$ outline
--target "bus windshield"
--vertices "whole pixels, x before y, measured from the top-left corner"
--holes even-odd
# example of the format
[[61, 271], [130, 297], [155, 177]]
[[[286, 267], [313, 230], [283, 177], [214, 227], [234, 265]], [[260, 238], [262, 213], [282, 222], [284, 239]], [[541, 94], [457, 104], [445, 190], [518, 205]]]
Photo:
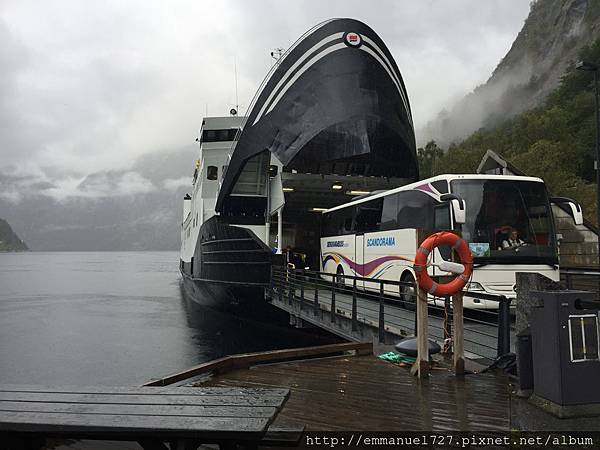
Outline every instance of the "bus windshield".
[[513, 180], [491, 180], [465, 179], [451, 181], [451, 191], [464, 199], [466, 203], [466, 223], [462, 225], [462, 236], [468, 242], [474, 257], [474, 263], [553, 264], [558, 263], [551, 211], [545, 187], [541, 182]]

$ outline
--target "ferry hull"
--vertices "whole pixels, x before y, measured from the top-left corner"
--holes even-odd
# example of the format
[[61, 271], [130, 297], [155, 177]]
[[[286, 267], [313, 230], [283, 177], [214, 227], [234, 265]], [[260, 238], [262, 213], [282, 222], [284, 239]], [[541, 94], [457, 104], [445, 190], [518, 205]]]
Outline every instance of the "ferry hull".
[[221, 222], [217, 215], [202, 224], [193, 257], [190, 262], [180, 261], [180, 267], [186, 292], [200, 304], [215, 307], [240, 305], [250, 302], [264, 301], [264, 289], [269, 285], [273, 253], [251, 230]]

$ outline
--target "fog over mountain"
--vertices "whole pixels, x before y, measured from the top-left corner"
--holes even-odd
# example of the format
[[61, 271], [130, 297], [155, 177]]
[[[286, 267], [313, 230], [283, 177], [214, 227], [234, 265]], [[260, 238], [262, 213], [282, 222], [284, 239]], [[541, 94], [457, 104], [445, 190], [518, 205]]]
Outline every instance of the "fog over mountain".
[[417, 130], [417, 137], [421, 144], [433, 139], [444, 148], [453, 142], [459, 142], [477, 129], [492, 127], [521, 112], [542, 104], [550, 92], [556, 88], [568, 65], [573, 65], [578, 52], [583, 46], [591, 44], [600, 33], [600, 3], [596, 0], [536, 0], [531, 2], [531, 10], [522, 28], [508, 52], [499, 63], [487, 81], [455, 103], [447, 103], [435, 118]]

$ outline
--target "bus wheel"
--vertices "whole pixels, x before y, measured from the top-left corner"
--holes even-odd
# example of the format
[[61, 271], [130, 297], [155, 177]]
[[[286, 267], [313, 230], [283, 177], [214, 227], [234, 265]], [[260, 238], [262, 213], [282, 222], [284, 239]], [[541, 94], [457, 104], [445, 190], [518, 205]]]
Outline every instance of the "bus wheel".
[[416, 308], [416, 282], [414, 276], [410, 272], [406, 272], [408, 273], [403, 274], [400, 281], [404, 284], [399, 286], [400, 302], [401, 306], [408, 310], [414, 311]]
[[345, 286], [344, 272], [342, 266], [338, 266], [336, 273], [335, 284], [337, 289], [341, 290], [346, 287]]

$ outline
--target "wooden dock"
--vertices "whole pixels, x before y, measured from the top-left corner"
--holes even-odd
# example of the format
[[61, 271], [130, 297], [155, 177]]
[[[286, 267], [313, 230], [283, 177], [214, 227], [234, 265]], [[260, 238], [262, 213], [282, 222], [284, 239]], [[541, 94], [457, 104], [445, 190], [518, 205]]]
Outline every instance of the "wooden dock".
[[[510, 432], [510, 396], [508, 380], [503, 374], [490, 373], [456, 376], [450, 369], [450, 364], [438, 356], [428, 379], [419, 379], [410, 374], [410, 369], [380, 359], [372, 354], [372, 343], [343, 343], [323, 346], [236, 355], [205, 363], [148, 383], [154, 387], [184, 382], [199, 376], [204, 378], [192, 384], [198, 389], [215, 388], [290, 389], [289, 397], [272, 424], [273, 429], [292, 430], [305, 426], [305, 432], [330, 431], [419, 431], [448, 432], [453, 431]], [[68, 442], [56, 442], [52, 448], [59, 450], [89, 450], [99, 448], [107, 450], [132, 449], [124, 442], [89, 442], [84, 441]], [[188, 391], [193, 388], [172, 387], [168, 389]]]
[[508, 431], [510, 422], [508, 383], [504, 376], [490, 373], [456, 377], [446, 366], [433, 370], [430, 379], [420, 381], [410, 374], [409, 369], [379, 359], [373, 355], [333, 357], [256, 366], [217, 375], [201, 386], [289, 387], [291, 392], [289, 400], [275, 420], [274, 426], [284, 427], [291, 423], [305, 423], [307, 431], [334, 431], [349, 430], [388, 431], [392, 430], [463, 431]]

